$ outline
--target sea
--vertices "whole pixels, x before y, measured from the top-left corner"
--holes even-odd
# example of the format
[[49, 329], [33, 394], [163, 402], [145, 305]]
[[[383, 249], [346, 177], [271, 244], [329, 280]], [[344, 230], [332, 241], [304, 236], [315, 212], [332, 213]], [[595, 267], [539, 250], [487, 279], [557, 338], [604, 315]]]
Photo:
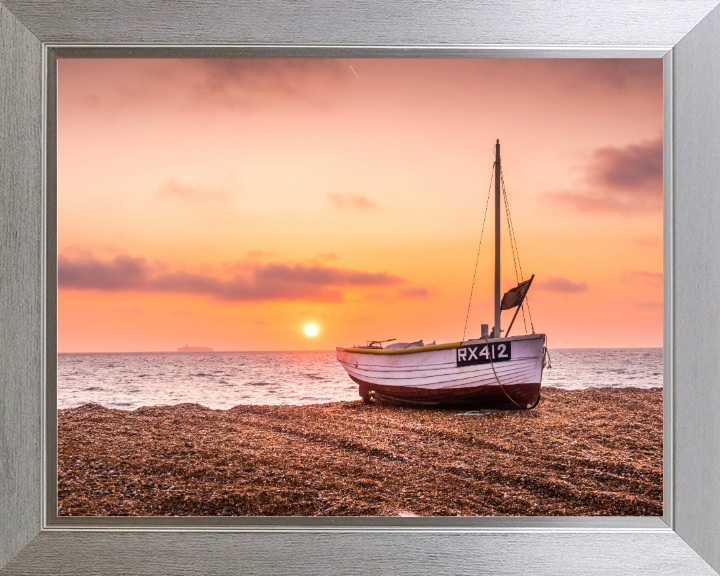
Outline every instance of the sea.
[[[358, 389], [336, 359], [335, 351], [270, 352], [171, 352], [149, 353], [71, 353], [58, 355], [57, 384], [58, 409], [70, 408], [93, 402], [109, 408], [132, 410], [142, 406], [170, 405], [184, 403], [197, 403], [212, 409], [227, 409], [237, 405], [295, 405], [358, 400]], [[595, 387], [661, 387], [663, 383], [663, 367], [662, 348], [631, 348], [627, 349], [550, 349], [551, 367], [543, 372], [543, 385], [566, 389], [577, 389]]]

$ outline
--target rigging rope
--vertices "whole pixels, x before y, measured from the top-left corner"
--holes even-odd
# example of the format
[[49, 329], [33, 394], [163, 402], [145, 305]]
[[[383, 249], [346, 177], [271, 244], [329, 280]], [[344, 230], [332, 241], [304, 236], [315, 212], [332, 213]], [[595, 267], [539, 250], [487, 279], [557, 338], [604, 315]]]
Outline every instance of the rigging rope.
[[539, 393], [536, 402], [532, 405], [524, 405], [519, 404], [509, 395], [501, 381], [498, 376], [494, 367], [494, 363], [492, 359], [492, 356], [489, 352], [489, 347], [490, 345], [488, 336], [484, 337], [484, 338], [488, 347], [488, 351], [491, 367], [496, 380], [504, 394], [514, 405], [523, 410], [529, 410], [535, 408], [538, 404], [540, 399], [540, 395]]
[[518, 275], [518, 267], [519, 253], [516, 260], [516, 246], [514, 241], [508, 202], [503, 180], [503, 176], [501, 171], [501, 179], [504, 203], [506, 215], [506, 221], [508, 225], [508, 230], [510, 241], [511, 250], [513, 258], [516, 280], [519, 284], [523, 277], [522, 274]]
[[494, 171], [495, 163], [493, 163], [493, 168], [489, 185], [488, 194], [483, 222], [476, 260], [475, 268], [473, 278], [467, 312], [462, 341], [465, 341], [466, 332], [470, 309], [476, 275], [482, 241], [490, 197], [495, 169]]
[[[501, 169], [500, 176], [500, 181], [503, 195], [512, 253], [516, 277], [518, 284], [524, 278], [521, 265], [518, 246], [510, 213], [509, 204], [505, 187], [504, 178]], [[479, 259], [479, 257], [492, 187], [494, 173], [495, 163], [493, 163], [493, 169], [490, 181], [483, 222], [471, 289], [462, 341], [465, 341], [466, 332]], [[528, 410], [536, 407], [540, 400], [540, 394], [533, 405], [522, 405], [515, 401], [508, 393], [500, 379], [495, 369], [491, 354], [489, 354], [491, 367], [496, 380], [507, 399], [509, 400], [517, 407], [524, 410]], [[543, 347], [543, 369], [545, 366], [545, 356], [548, 355], [548, 360], [547, 364], [549, 368], [549, 356], [546, 344]], [[529, 302], [526, 294], [524, 300], [527, 301], [531, 325], [533, 334], [535, 333], [530, 310]], [[490, 345], [489, 336], [485, 336], [481, 338], [484, 339], [488, 348]], [[525, 323], [524, 302], [521, 306], [523, 313], [523, 321]], [[526, 324], [525, 329], [527, 333]]]
[[[513, 258], [515, 258], [515, 253], [517, 250], [517, 261], [520, 271], [520, 277], [523, 278], [522, 268], [519, 255], [519, 251], [517, 247], [517, 242], [514, 230], [512, 219], [510, 215], [509, 204], [505, 188], [504, 177], [501, 170], [501, 182], [503, 193], [506, 209], [506, 216], [511, 238], [511, 247], [514, 242], [513, 254]], [[531, 325], [532, 333], [535, 333], [528, 297], [526, 293], [524, 300], [527, 304], [528, 313]], [[524, 314], [524, 307], [521, 307], [523, 311], [523, 319], [525, 319]], [[517, 276], [517, 269], [516, 271], [516, 278]]]
[[[516, 277], [516, 281], [519, 283], [524, 280], [524, 276], [521, 265], [519, 255], [519, 249], [517, 245], [517, 241], [514, 235], [514, 227], [512, 226], [512, 222], [507, 195], [504, 182], [504, 176], [501, 172], [501, 179], [504, 202], [506, 214], [506, 221], [508, 225], [508, 229], [514, 264]], [[525, 332], [527, 335], [527, 324], [525, 314], [524, 301], [521, 306], [523, 321]], [[520, 273], [518, 276], [518, 264], [520, 264]]]

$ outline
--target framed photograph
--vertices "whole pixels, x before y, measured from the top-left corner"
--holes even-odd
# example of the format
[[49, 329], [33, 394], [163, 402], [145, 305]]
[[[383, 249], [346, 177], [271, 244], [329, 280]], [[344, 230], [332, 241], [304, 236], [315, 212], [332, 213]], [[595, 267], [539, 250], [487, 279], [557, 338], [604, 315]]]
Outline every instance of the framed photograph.
[[[719, 145], [720, 108], [714, 95], [720, 87], [720, 11], [714, 2], [668, 2], [664, 9], [627, 2], [599, 11], [584, 4], [526, 8], [517, 2], [442, 10], [400, 4], [400, 14], [414, 15], [413, 23], [379, 5], [365, 7], [369, 24], [358, 31], [347, 22], [357, 21], [356, 7], [298, 14], [272, 6], [207, 6], [190, 8], [185, 19], [162, 4], [103, 6], [103, 10], [61, 2], [41, 10], [28, 1], [0, 3], [2, 144], [5, 160], [0, 165], [3, 195], [0, 264], [4, 284], [0, 302], [5, 319], [2, 346], [2, 482], [7, 488], [0, 497], [1, 573], [362, 573], [366, 572], [431, 573], [556, 573], [715, 574], [720, 565], [716, 541], [720, 503], [715, 479], [720, 473], [720, 460], [713, 442], [718, 430], [717, 352], [716, 320], [712, 294], [720, 284], [720, 271], [713, 248], [720, 240], [713, 218], [718, 208], [714, 184], [719, 176], [713, 153]], [[251, 247], [227, 274], [246, 280], [230, 285], [207, 267], [181, 271], [157, 260], [149, 267], [131, 256], [78, 250], [79, 240], [53, 228], [62, 206], [56, 194], [61, 179], [83, 167], [56, 164], [56, 153], [61, 153], [58, 120], [58, 62], [85, 62], [81, 58], [150, 63], [152, 58], [186, 58], [198, 62], [272, 58], [343, 67], [329, 74], [359, 80], [362, 61], [391, 64], [405, 57], [417, 67], [429, 58], [462, 63], [525, 58], [634, 58], [662, 60], [662, 134], [631, 145], [632, 162], [650, 164], [645, 174], [657, 184], [657, 152], [662, 149], [663, 385], [663, 508], [604, 517], [524, 515], [472, 517], [454, 509], [424, 508], [420, 518], [364, 500], [355, 513], [318, 516], [238, 515], [236, 511], [214, 508], [206, 515], [145, 512], [118, 518], [118, 510], [69, 516], [58, 511], [57, 471], [57, 367], [58, 283], [83, 298], [84, 290], [116, 289], [113, 265], [141, 266], [139, 285], [187, 292], [189, 286], [215, 298], [270, 290], [262, 281], [269, 272], [336, 279], [312, 285], [319, 302], [337, 297], [338, 286], [356, 287], [349, 278], [362, 278], [361, 293], [388, 286], [394, 293], [372, 292], [370, 298], [427, 298], [434, 288], [383, 270], [340, 264], [336, 253], [324, 249], [282, 261], [265, 246]], [[149, 200], [164, 210], [231, 208], [237, 184], [230, 173], [208, 187], [191, 183], [189, 172], [184, 181], [158, 181]], [[380, 353], [408, 358], [427, 345], [427, 354], [443, 352], [442, 345], [407, 341], [404, 346], [382, 343], [341, 343], [337, 356], [367, 402], [396, 401], [395, 392], [363, 378], [356, 363]], [[458, 370], [483, 370], [522, 357], [526, 340], [512, 340], [513, 352], [488, 343], [485, 361], [479, 340], [464, 337], [453, 349]], [[323, 190], [318, 197], [334, 215], [382, 210], [380, 199], [364, 194], [361, 188]], [[556, 201], [581, 210], [600, 200], [592, 191], [549, 191]], [[536, 289], [568, 295], [584, 290], [581, 279], [558, 277], [538, 281]], [[519, 276], [516, 287], [503, 285], [503, 308], [521, 310], [529, 285]], [[602, 177], [603, 162], [615, 161], [612, 151], [597, 151], [584, 176]], [[504, 390], [504, 397], [532, 409], [532, 389]], [[315, 337], [322, 322], [295, 314], [307, 338]], [[645, 195], [633, 209], [658, 211], [657, 198]], [[567, 23], [550, 36], [538, 30], [537, 21]], [[298, 97], [321, 108], [325, 100], [310, 88]], [[93, 70], [93, 77], [118, 77], [110, 66]], [[657, 271], [641, 270], [642, 281], [654, 282]], [[658, 302], [650, 297], [637, 301], [648, 311]], [[493, 142], [494, 160], [499, 169], [500, 146]], [[634, 82], [644, 73], [635, 69], [628, 74]], [[228, 97], [217, 91], [205, 98]], [[658, 238], [641, 237], [648, 246]], [[80, 97], [79, 107], [93, 105]]]

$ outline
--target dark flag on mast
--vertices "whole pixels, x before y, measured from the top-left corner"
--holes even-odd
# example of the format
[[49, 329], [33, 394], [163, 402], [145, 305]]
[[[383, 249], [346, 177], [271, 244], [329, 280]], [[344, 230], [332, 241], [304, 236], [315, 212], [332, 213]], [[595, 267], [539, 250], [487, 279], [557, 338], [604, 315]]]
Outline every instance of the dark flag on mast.
[[518, 307], [506, 332], [505, 336], [508, 336], [523, 302], [531, 284], [534, 278], [533, 274], [530, 279], [518, 284], [518, 286], [508, 291], [503, 297], [500, 308], [502, 310], [506, 310]]
[[502, 299], [500, 310], [508, 310], [521, 305], [529, 289], [534, 277], [534, 274], [530, 279], [519, 284], [514, 288], [505, 293]]

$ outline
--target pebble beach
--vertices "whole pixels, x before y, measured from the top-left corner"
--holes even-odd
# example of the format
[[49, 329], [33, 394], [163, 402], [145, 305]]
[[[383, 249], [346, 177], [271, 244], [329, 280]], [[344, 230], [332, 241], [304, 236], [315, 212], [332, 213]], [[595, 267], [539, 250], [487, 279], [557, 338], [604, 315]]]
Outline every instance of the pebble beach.
[[590, 388], [570, 391], [544, 386], [539, 407], [528, 411], [473, 411], [416, 409], [384, 404], [363, 404], [362, 400], [302, 405], [243, 405], [216, 411], [195, 403], [121, 410], [90, 404], [58, 411], [58, 492], [60, 516], [636, 516], [662, 515], [663, 396], [661, 388]]

